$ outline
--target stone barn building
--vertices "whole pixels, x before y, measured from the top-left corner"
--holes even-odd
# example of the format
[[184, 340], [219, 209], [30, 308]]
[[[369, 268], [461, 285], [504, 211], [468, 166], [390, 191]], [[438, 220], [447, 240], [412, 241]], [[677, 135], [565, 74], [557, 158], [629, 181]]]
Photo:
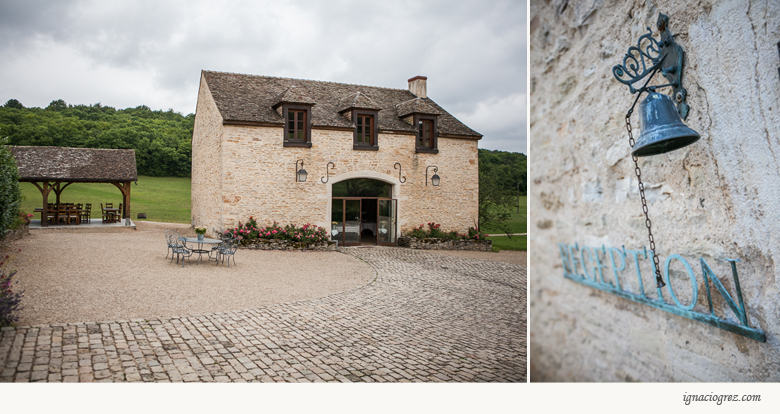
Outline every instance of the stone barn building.
[[[212, 234], [232, 227], [252, 216], [262, 225], [311, 223], [328, 229], [332, 239], [343, 245], [372, 244], [394, 244], [401, 233], [428, 222], [440, 223], [443, 230], [465, 231], [478, 222], [478, 141], [482, 136], [459, 121], [427, 96], [426, 78], [418, 76], [408, 80], [409, 90], [285, 78], [202, 71], [192, 143], [192, 225], [209, 229]], [[298, 177], [300, 170], [307, 172], [306, 178]]]
[[[529, 230], [530, 372], [532, 381], [780, 381], [780, 167], [780, 54], [780, 5], [777, 1], [705, 0], [694, 5], [683, 1], [603, 1], [532, 1], [530, 8], [530, 85]], [[660, 273], [666, 286], [658, 286], [625, 117], [637, 96], [615, 78], [628, 73], [632, 61], [623, 59], [649, 30], [656, 41], [665, 27], [683, 51], [681, 72], [665, 63], [649, 85], [666, 84], [666, 75], [682, 74], [681, 92], [671, 87], [658, 88], [657, 93], [671, 97], [678, 110], [686, 114], [685, 124], [700, 135], [699, 141], [674, 151], [638, 158]], [[642, 101], [649, 95], [643, 94], [630, 119], [634, 139], [641, 138]], [[661, 121], [646, 117], [648, 135]]]

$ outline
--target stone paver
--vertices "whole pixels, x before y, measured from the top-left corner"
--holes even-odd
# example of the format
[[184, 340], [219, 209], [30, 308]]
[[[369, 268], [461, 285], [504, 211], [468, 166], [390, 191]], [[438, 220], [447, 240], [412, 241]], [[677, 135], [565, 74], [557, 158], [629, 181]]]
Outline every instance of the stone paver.
[[364, 287], [318, 299], [274, 305], [248, 310], [146, 320], [123, 320], [0, 329], [0, 382], [369, 382], [526, 382], [526, 266], [441, 255], [431, 252], [398, 248], [342, 248], [343, 252], [363, 260], [377, 272], [376, 279]]

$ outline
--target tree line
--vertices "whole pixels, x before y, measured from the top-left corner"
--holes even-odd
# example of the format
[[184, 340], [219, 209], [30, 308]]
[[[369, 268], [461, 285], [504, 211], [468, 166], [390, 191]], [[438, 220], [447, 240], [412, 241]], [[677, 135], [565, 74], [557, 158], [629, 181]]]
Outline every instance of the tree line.
[[194, 122], [194, 114], [185, 115], [172, 111], [154, 111], [144, 105], [135, 108], [117, 109], [99, 103], [92, 105], [72, 105], [60, 100], [52, 101], [46, 108], [24, 107], [17, 99], [10, 99], [0, 109], [0, 137], [8, 137], [7, 144], [25, 146], [51, 146], [84, 148], [135, 149], [137, 168], [139, 175], [188, 177], [191, 173], [191, 139]]
[[[25, 107], [15, 98], [0, 106], [0, 138], [8, 137], [5, 142], [11, 145], [34, 146], [54, 146], [84, 148], [135, 149], [137, 168], [139, 175], [191, 177], [191, 141], [195, 114], [185, 115], [172, 111], [154, 111], [144, 105], [135, 108], [117, 109], [99, 103], [92, 105], [71, 105], [60, 99], [53, 101], [45, 108]], [[527, 182], [527, 159], [525, 154], [510, 152], [479, 149], [480, 221], [483, 225], [490, 223], [500, 225], [507, 220], [511, 211], [518, 203], [517, 194], [526, 194]]]
[[519, 195], [525, 195], [527, 191], [527, 159], [526, 154], [493, 150], [479, 149], [479, 222], [482, 227], [488, 225], [509, 233], [510, 231], [508, 221], [513, 211], [519, 210]]

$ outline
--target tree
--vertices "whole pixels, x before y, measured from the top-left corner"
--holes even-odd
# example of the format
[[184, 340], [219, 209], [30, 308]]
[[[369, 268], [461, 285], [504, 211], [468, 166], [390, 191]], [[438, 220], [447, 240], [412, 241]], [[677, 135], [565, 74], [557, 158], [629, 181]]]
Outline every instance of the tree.
[[24, 109], [24, 106], [18, 100], [14, 99], [9, 99], [5, 104], [4, 106], [9, 108], [20, 109]]
[[7, 138], [0, 140], [0, 236], [1, 238], [14, 222], [19, 215], [19, 207], [21, 200], [21, 190], [19, 184], [19, 174], [15, 160], [9, 149], [5, 144], [7, 143]]
[[59, 100], [55, 100], [50, 103], [49, 106], [47, 106], [46, 110], [62, 111], [68, 109], [68, 105], [67, 104], [64, 100], [60, 99]]
[[479, 178], [479, 224], [480, 228], [489, 227], [496, 228], [509, 235], [510, 229], [507, 221], [510, 217], [510, 212], [514, 202], [513, 194], [500, 188], [497, 178], [488, 173], [480, 171]]

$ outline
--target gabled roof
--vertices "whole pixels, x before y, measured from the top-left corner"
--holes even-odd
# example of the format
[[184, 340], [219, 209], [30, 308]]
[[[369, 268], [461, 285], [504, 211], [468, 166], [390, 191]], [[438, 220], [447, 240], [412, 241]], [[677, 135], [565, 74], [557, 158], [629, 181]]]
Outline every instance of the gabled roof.
[[276, 97], [274, 107], [284, 103], [308, 104], [312, 105], [317, 103], [301, 88], [295, 86], [291, 86], [283, 92]]
[[[353, 123], [338, 112], [344, 109], [343, 99], [350, 96], [356, 97], [360, 103], [361, 95], [371, 100], [378, 110], [378, 125], [380, 130], [415, 133], [414, 127], [400, 119], [397, 105], [415, 99], [415, 95], [405, 89], [397, 89], [308, 80], [206, 71], [202, 73], [224, 122], [240, 122], [284, 125], [283, 119], [273, 108], [291, 87], [301, 91], [315, 103], [311, 110], [313, 127], [333, 127], [354, 128]], [[478, 138], [483, 136], [468, 127], [428, 98], [416, 98], [441, 114], [437, 122], [439, 134], [447, 134]]]
[[383, 108], [368, 97], [368, 96], [358, 91], [358, 92], [346, 96], [339, 101], [338, 110], [340, 113], [352, 108], [369, 109], [376, 110], [380, 110]]
[[135, 151], [131, 149], [113, 149], [71, 148], [47, 146], [8, 146], [16, 161], [21, 181], [44, 181], [42, 180], [81, 182], [119, 182], [136, 181], [138, 177], [136, 168]]
[[441, 112], [437, 110], [427, 103], [426, 99], [420, 98], [416, 98], [403, 102], [397, 105], [396, 108], [399, 117], [403, 117], [415, 113], [430, 115], [441, 115]]

